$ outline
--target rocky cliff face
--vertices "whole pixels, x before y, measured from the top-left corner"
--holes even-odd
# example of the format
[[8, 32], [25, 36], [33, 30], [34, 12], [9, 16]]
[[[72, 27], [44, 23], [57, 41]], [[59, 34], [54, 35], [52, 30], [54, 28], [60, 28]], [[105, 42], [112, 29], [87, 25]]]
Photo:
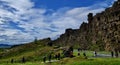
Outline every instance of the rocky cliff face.
[[67, 29], [65, 33], [60, 36], [61, 37], [54, 41], [54, 44], [61, 45], [59, 46], [73, 45], [77, 47], [81, 47], [83, 49], [91, 49], [95, 50], [93, 49], [102, 50], [120, 50], [120, 0], [119, 0], [115, 2], [112, 7], [108, 8], [104, 11], [95, 15], [94, 17], [92, 13], [89, 13], [88, 16], [88, 23], [83, 22], [80, 27], [79, 29], [74, 29], [76, 30], [71, 29]]

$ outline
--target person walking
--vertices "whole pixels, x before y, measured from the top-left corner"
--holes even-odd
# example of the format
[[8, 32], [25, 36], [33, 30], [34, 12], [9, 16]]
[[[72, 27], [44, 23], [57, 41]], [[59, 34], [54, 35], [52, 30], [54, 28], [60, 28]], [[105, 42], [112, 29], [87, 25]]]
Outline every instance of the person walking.
[[45, 64], [46, 60], [46, 56], [43, 57], [43, 61]]
[[27, 62], [25, 61], [25, 57], [22, 58], [22, 63], [23, 63]]
[[60, 53], [58, 53], [58, 54], [57, 57], [58, 55], [58, 60], [60, 60]]
[[11, 63], [14, 63], [14, 59], [11, 59]]
[[111, 57], [114, 57], [114, 53], [115, 52], [111, 51]]
[[98, 52], [94, 51], [94, 56], [97, 57], [97, 53]]
[[87, 59], [87, 55], [86, 54], [84, 50], [83, 55], [85, 58], [86, 59]]
[[49, 58], [49, 62], [51, 62], [52, 55], [50, 53]]

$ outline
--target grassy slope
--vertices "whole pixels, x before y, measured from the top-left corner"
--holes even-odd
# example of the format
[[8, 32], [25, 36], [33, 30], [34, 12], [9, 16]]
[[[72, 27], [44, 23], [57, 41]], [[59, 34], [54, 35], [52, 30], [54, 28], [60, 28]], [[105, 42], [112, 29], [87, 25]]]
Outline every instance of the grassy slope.
[[60, 62], [48, 63], [34, 62], [28, 62], [24, 64], [22, 63], [15, 63], [13, 64], [9, 63], [4, 63], [0, 64], [1, 65], [120, 65], [120, 59], [118, 58], [97, 58], [89, 59], [85, 59], [82, 57], [77, 57], [73, 58], [65, 58], [59, 61]]
[[[15, 47], [11, 49], [10, 49], [6, 52], [2, 53], [3, 57], [2, 56], [0, 63], [1, 61], [0, 65], [120, 65], [120, 59], [118, 58], [96, 58], [84, 59], [83, 54], [82, 56], [83, 51], [82, 53], [81, 51], [81, 57], [78, 57], [77, 54], [77, 50], [74, 51], [74, 55], [77, 57], [71, 58], [66, 58], [62, 59], [58, 62], [55, 62], [51, 64], [49, 63], [41, 63], [41, 61], [42, 57], [49, 54], [53, 48], [51, 47], [45, 46], [44, 48], [44, 44], [49, 42], [49, 40], [41, 40], [43, 41], [38, 41], [38, 43], [36, 44], [33, 43], [27, 44], [21, 46]], [[28, 62], [24, 64], [22, 63], [17, 63], [19, 62], [20, 62], [20, 61], [23, 56], [27, 59]], [[93, 51], [86, 51], [87, 56], [89, 57], [93, 56]], [[9, 63], [10, 61], [12, 58], [17, 62], [15, 63], [13, 64]], [[99, 53], [109, 54], [109, 52], [101, 52]], [[8, 63], [6, 63], [7, 61]]]
[[[43, 63], [40, 61], [31, 61], [24, 64], [25, 63], [12, 63], [14, 64], [8, 63], [1, 63], [0, 65], [120, 65], [120, 58], [92, 58], [84, 59], [83, 55], [82, 54], [84, 52], [81, 52], [81, 55], [80, 57], [75, 55], [77, 55], [77, 49], [76, 51], [75, 49], [74, 54], [76, 57], [72, 58], [66, 58], [62, 59], [58, 62], [48, 63]], [[86, 51], [88, 57], [94, 56], [93, 55], [93, 51]], [[45, 49], [43, 50], [47, 49], [47, 50], [52, 48], [49, 47], [44, 47], [40, 48], [42, 50]], [[27, 55], [28, 57], [29, 53], [30, 53], [30, 54], [35, 52], [29, 52], [28, 54], [28, 52], [23, 55]], [[99, 53], [109, 54], [109, 52], [101, 52]], [[34, 58], [38, 59], [40, 56], [37, 57], [37, 54]], [[42, 53], [45, 51], [40, 52]], [[18, 55], [17, 57], [19, 57]]]
[[23, 56], [24, 57], [25, 57], [27, 61], [31, 61], [42, 60], [40, 59], [44, 56], [42, 55], [48, 54], [49, 54], [49, 53], [52, 49], [52, 47], [45, 46], [44, 48], [44, 44], [46, 44], [51, 40], [45, 39], [44, 40], [40, 40], [36, 43], [38, 44], [36, 44], [32, 42], [31, 43], [19, 46], [9, 49], [1, 53], [0, 54], [1, 58], [1, 62], [4, 62], [2, 61], [6, 62], [10, 62], [11, 59], [13, 59], [17, 62], [19, 62]]
[[[119, 65], [120, 63], [120, 59], [116, 59], [114, 58], [115, 59], [108, 58], [104, 59], [106, 58], [98, 58], [90, 59], [84, 60], [86, 59], [82, 60], [77, 58], [73, 58], [75, 59], [72, 59], [65, 64], [66, 65]], [[78, 59], [77, 60], [77, 61], [74, 60]]]

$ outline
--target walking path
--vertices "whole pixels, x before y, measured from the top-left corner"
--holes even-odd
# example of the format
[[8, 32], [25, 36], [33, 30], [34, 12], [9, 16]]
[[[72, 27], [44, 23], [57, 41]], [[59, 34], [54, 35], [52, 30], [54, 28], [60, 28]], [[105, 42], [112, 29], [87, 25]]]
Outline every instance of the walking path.
[[[60, 60], [52, 60], [50, 61], [46, 61], [45, 63], [56, 62]], [[43, 63], [45, 62], [41, 62]]]
[[93, 57], [105, 57], [103, 58], [111, 57], [111, 55], [109, 54], [96, 54], [98, 55]]

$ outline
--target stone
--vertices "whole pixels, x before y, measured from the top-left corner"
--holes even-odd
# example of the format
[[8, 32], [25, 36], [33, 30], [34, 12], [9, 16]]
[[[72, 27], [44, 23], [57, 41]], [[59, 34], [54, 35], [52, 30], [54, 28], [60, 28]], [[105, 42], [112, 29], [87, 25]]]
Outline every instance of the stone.
[[70, 29], [72, 28], [66, 29], [66, 30], [64, 34], [60, 35], [61, 36], [57, 39], [53, 41], [53, 44], [61, 46], [70, 46], [72, 45], [76, 47], [81, 47], [79, 48], [86, 50], [84, 49], [89, 49], [93, 50], [96, 49], [95, 47], [97, 47], [98, 50], [106, 50], [110, 51], [115, 48], [117, 48], [120, 52], [120, 45], [118, 41], [119, 41], [120, 37], [120, 32], [119, 34], [120, 30], [120, 8], [119, 10], [120, 5], [117, 4], [117, 2], [120, 2], [120, 0], [119, 0], [113, 4], [113, 6], [106, 9], [104, 9], [106, 10], [100, 13], [98, 13], [94, 16], [93, 17], [93, 13], [89, 13], [88, 16], [88, 23], [83, 22], [80, 27], [79, 29]]

